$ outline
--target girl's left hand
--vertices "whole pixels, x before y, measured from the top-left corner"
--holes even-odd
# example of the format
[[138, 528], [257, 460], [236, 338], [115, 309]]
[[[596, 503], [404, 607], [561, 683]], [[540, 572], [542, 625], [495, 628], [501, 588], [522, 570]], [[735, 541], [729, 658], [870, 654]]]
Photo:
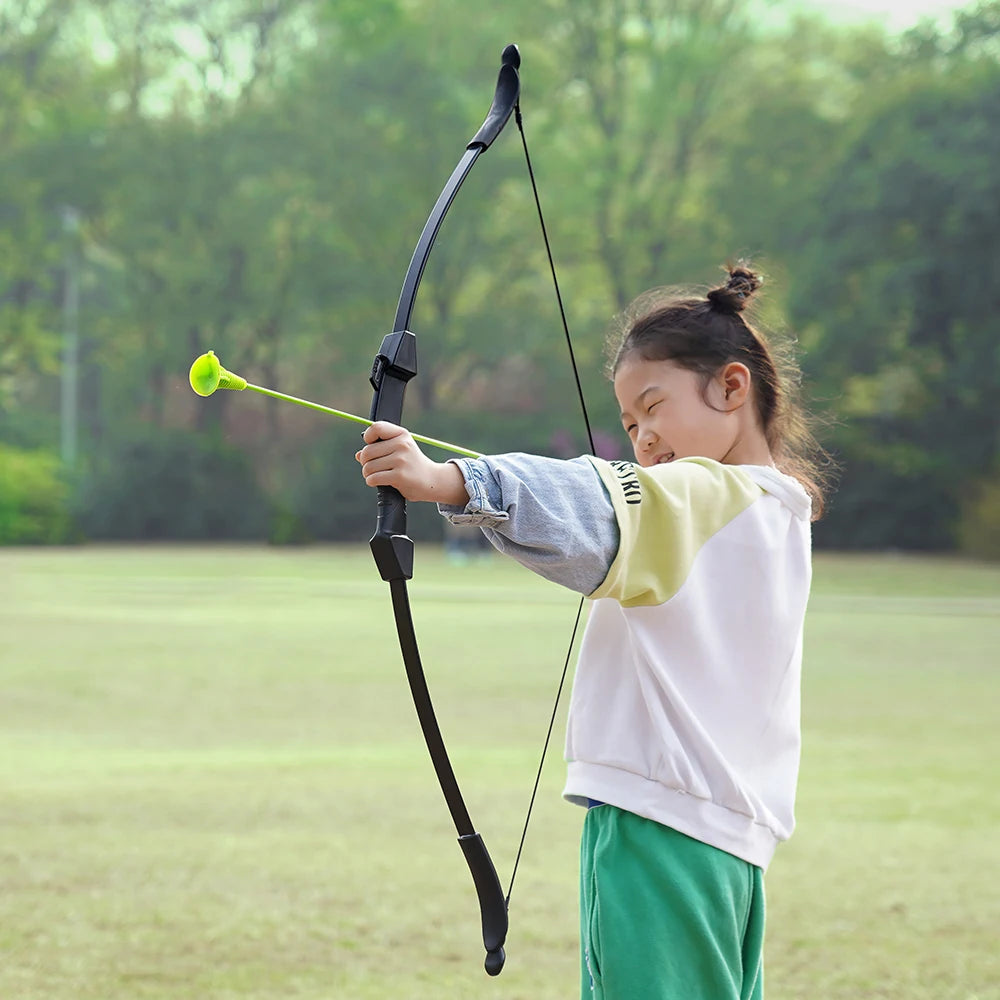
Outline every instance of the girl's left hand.
[[426, 457], [406, 429], [385, 421], [378, 421], [367, 428], [362, 436], [367, 445], [355, 454], [355, 458], [362, 466], [362, 471], [366, 484], [371, 487], [386, 486], [395, 487], [407, 500], [436, 502], [462, 507], [469, 500], [462, 472], [458, 466], [451, 462], [437, 463]]

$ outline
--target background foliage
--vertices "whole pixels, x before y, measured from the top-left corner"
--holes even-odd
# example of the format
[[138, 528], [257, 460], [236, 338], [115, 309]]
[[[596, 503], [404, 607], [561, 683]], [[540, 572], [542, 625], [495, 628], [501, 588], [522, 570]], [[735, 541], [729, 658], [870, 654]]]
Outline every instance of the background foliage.
[[[1000, 381], [1000, 2], [978, 3], [942, 29], [926, 25], [900, 36], [806, 19], [772, 4], [765, 20], [749, 0], [515, 0], [496, 6], [391, 0], [0, 0], [0, 413], [2, 541], [56, 542], [72, 537], [183, 537], [358, 538], [370, 529], [372, 502], [350, 463], [357, 434], [277, 403], [220, 393], [201, 401], [186, 386], [188, 364], [208, 348], [250, 380], [363, 413], [368, 407], [365, 373], [388, 323], [408, 257], [430, 205], [486, 109], [502, 45], [520, 42], [525, 122], [587, 392], [606, 453], [623, 449], [613, 406], [600, 374], [603, 337], [612, 314], [649, 285], [715, 281], [718, 263], [750, 253], [770, 277], [766, 321], [799, 337], [807, 395], [843, 475], [816, 541], [828, 547], [951, 549], [1000, 556], [998, 424], [990, 404]], [[530, 193], [513, 129], [477, 165], [445, 226], [427, 271], [413, 323], [423, 352], [407, 415], [415, 429], [481, 449], [573, 454], [585, 448]], [[76, 447], [60, 470], [38, 454], [59, 455], [66, 333], [79, 330]]]

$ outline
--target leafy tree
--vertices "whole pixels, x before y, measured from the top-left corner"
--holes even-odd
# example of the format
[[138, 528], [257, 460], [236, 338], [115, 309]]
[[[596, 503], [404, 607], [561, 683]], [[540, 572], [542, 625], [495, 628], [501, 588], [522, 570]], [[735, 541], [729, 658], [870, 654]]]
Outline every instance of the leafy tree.
[[[364, 379], [377, 338], [388, 331], [402, 274], [429, 208], [485, 110], [502, 44], [522, 42], [522, 111], [576, 349], [596, 427], [619, 440], [614, 403], [600, 376], [603, 332], [612, 313], [646, 286], [707, 279], [725, 257], [747, 251], [773, 276], [773, 317], [786, 311], [805, 351], [807, 387], [836, 420], [830, 439], [846, 467], [842, 486], [818, 539], [829, 545], [950, 546], [964, 510], [963, 539], [992, 532], [998, 437], [988, 402], [997, 378], [997, 129], [1000, 4], [993, 0], [960, 13], [948, 31], [925, 24], [902, 38], [791, 17], [784, 23], [756, 21], [752, 0], [517, 0], [489, 7], [431, 0], [0, 0], [0, 439], [24, 448], [55, 444], [64, 280], [71, 246], [63, 221], [77, 216], [82, 285], [83, 404], [90, 445], [86, 481], [128, 506], [129, 483], [115, 495], [114, 471], [141, 451], [144, 474], [162, 485], [157, 464], [181, 453], [173, 431], [193, 434], [210, 458], [222, 437], [239, 447], [285, 521], [275, 534], [325, 536], [326, 462], [302, 460], [320, 440], [329, 461], [351, 449], [314, 416], [255, 398], [194, 399], [184, 378], [192, 357], [209, 348], [251, 380], [362, 412], [371, 398]], [[487, 448], [528, 447], [565, 453], [583, 448], [554, 297], [513, 122], [469, 178], [435, 245], [411, 326], [423, 336], [409, 412], [419, 430]], [[201, 523], [189, 506], [188, 535]], [[141, 510], [129, 531], [143, 533]], [[157, 512], [157, 533], [172, 530]]]
[[[27, 1], [0, 7], [0, 188], [4, 193], [0, 206], [0, 415], [16, 423], [15, 408], [36, 398], [40, 376], [58, 371], [65, 257], [72, 250], [73, 226], [63, 223], [95, 206], [99, 151], [93, 139], [102, 117], [103, 86], [86, 52], [75, 41], [64, 41], [76, 25], [72, 0]], [[44, 397], [40, 405], [51, 405]]]
[[[1000, 106], [1000, 66], [988, 46], [998, 35], [988, 20], [985, 34], [973, 41], [969, 22], [953, 42], [949, 36], [911, 36], [897, 60], [898, 72], [888, 85], [856, 104], [853, 136], [834, 166], [821, 197], [823, 212], [813, 241], [803, 252], [793, 299], [794, 314], [819, 324], [825, 332], [812, 351], [811, 364], [831, 393], [839, 391], [838, 413], [856, 429], [838, 437], [848, 469], [845, 490], [861, 489], [859, 475], [878, 477], [883, 508], [898, 514], [874, 535], [864, 525], [871, 508], [832, 520], [829, 528], [843, 541], [942, 548], [953, 543], [960, 501], [978, 474], [996, 465], [999, 441], [992, 399], [1000, 379], [1000, 260], [995, 251], [1000, 232], [1000, 179], [994, 167], [1000, 152], [995, 109]], [[914, 494], [937, 500], [907, 515]]]

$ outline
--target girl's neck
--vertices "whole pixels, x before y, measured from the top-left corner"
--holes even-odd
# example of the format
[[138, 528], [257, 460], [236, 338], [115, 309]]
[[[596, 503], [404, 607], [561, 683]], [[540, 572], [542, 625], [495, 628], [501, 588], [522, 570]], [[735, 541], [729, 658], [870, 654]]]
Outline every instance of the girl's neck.
[[729, 451], [721, 459], [722, 464], [743, 465], [775, 466], [775, 464], [765, 437], [758, 427], [754, 427], [737, 437]]

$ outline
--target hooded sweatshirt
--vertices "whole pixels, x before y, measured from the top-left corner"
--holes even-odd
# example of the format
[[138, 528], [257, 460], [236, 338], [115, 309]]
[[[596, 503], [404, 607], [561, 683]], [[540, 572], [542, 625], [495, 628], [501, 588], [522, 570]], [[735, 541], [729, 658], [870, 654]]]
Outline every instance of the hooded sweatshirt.
[[591, 458], [566, 461], [513, 455], [460, 462], [470, 499], [465, 508], [441, 508], [456, 523], [479, 523], [493, 544], [542, 575], [587, 594], [593, 601], [577, 666], [567, 726], [565, 798], [577, 804], [610, 802], [766, 869], [777, 843], [791, 836], [800, 751], [800, 688], [803, 623], [810, 583], [810, 500], [799, 483], [768, 466], [728, 466], [702, 458], [684, 459], [649, 468]]

